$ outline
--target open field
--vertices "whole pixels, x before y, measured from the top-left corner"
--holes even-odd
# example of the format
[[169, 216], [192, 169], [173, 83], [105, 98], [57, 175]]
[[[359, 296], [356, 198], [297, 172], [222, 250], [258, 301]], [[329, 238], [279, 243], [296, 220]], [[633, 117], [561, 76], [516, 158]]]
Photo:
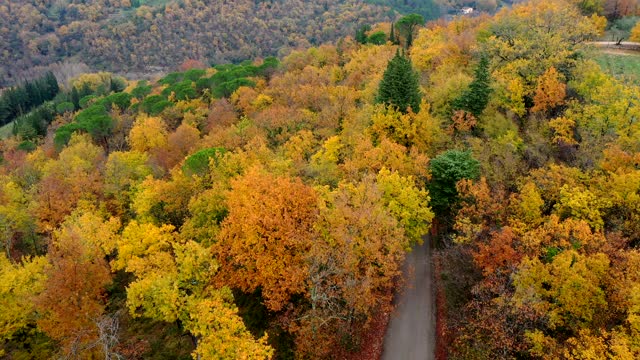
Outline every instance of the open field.
[[610, 48], [603, 48], [595, 58], [599, 65], [608, 73], [631, 84], [640, 85], [640, 52], [624, 50], [618, 50]]

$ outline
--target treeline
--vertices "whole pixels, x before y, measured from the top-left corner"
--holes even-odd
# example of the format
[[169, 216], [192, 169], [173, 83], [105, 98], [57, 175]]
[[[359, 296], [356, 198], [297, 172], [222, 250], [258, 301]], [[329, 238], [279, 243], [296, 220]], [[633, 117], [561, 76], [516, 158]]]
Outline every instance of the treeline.
[[155, 117], [174, 105], [178, 101], [188, 101], [203, 97], [207, 99], [229, 97], [240, 87], [252, 88], [256, 86], [256, 79], [270, 77], [280, 64], [276, 58], [265, 58], [259, 66], [247, 61], [237, 65], [231, 64], [219, 65], [209, 69], [192, 68], [184, 72], [171, 72], [157, 82], [165, 87], [157, 94], [151, 94], [152, 86], [142, 80], [130, 93], [121, 91], [125, 88], [120, 79], [111, 77], [107, 74], [103, 74], [97, 79], [93, 79], [94, 87], [90, 85], [92, 79], [80, 79], [75, 82], [69, 97], [70, 102], [61, 102], [57, 107], [59, 113], [75, 110], [80, 110], [75, 116], [73, 121], [57, 128], [54, 139], [55, 144], [59, 149], [66, 145], [74, 133], [81, 132], [90, 134], [94, 140], [109, 149], [110, 139], [116, 124], [110, 114], [114, 111], [127, 111], [130, 107], [134, 111], [142, 111]]
[[53, 99], [58, 93], [60, 89], [57, 81], [53, 73], [47, 72], [44, 76], [33, 81], [27, 81], [20, 85], [4, 90], [0, 95], [0, 126], [6, 125], [19, 116], [26, 114], [32, 109], [39, 106], [45, 102]]
[[[125, 84], [121, 78], [115, 77], [108, 73], [81, 75], [71, 85], [71, 91], [62, 92], [58, 90], [57, 94], [52, 98], [24, 113], [15, 118], [11, 132], [24, 142], [20, 144], [25, 148], [33, 148], [35, 142], [46, 135], [49, 126], [58, 115], [69, 115], [76, 111], [87, 107], [97, 97], [107, 96], [110, 102], [105, 110], [109, 110], [111, 105], [115, 103], [122, 106], [121, 96], [117, 94], [124, 89]], [[46, 76], [52, 81], [56, 79]]]

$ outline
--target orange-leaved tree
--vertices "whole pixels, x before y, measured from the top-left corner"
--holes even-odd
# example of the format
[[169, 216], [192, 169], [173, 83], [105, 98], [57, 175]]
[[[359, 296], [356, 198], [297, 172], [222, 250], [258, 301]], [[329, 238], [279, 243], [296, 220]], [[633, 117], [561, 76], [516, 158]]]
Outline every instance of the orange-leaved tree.
[[50, 246], [48, 255], [49, 265], [44, 271], [48, 277], [43, 291], [36, 299], [37, 310], [42, 315], [38, 320], [38, 326], [52, 338], [60, 342], [66, 356], [76, 357], [85, 351], [97, 352], [95, 345], [99, 335], [96, 323], [103, 314], [106, 307], [105, 288], [111, 281], [111, 274], [103, 248], [113, 248], [114, 234], [120, 225], [115, 221], [101, 222], [97, 216], [84, 215], [80, 216], [71, 216], [62, 227], [54, 232], [54, 239]]
[[303, 294], [306, 290], [305, 282], [308, 274], [306, 257], [315, 236], [314, 225], [318, 217], [317, 196], [314, 190], [297, 179], [272, 175], [254, 166], [243, 175], [231, 181], [231, 189], [227, 196], [228, 216], [222, 223], [218, 241], [213, 248], [221, 266], [219, 276], [222, 282], [251, 293], [260, 287], [266, 305], [270, 310], [277, 311], [282, 309], [294, 294]]

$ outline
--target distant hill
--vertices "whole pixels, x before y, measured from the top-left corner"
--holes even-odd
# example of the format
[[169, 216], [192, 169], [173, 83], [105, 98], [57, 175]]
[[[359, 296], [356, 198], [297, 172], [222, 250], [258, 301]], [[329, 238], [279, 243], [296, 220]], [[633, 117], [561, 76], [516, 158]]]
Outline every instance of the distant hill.
[[[382, 5], [397, 5], [398, 1], [379, 1], [345, 0], [304, 1], [300, 0], [237, 0], [233, 1], [171, 0], [63, 0], [34, 2], [26, 0], [13, 0], [0, 4], [0, 35], [5, 41], [0, 42], [0, 87], [10, 85], [23, 78], [38, 76], [48, 65], [65, 60], [74, 63], [85, 63], [96, 69], [123, 72], [151, 72], [173, 68], [189, 59], [210, 63], [232, 62], [282, 53], [292, 48], [305, 47], [335, 40], [352, 32], [362, 24], [389, 20], [397, 15], [396, 10]], [[423, 13], [432, 3], [428, 1], [394, 8], [404, 12], [414, 8]]]
[[439, 5], [445, 1], [429, 0], [366, 0], [367, 3], [371, 4], [391, 7], [393, 10], [404, 14], [409, 13], [417, 13], [421, 15], [426, 19], [429, 20], [437, 19], [441, 14], [441, 5]]

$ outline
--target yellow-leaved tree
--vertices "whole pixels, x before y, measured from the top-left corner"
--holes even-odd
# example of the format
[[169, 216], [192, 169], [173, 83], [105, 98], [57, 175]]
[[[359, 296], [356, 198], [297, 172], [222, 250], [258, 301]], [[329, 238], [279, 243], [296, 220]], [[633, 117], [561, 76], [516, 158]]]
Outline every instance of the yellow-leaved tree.
[[[524, 104], [518, 103], [521, 97], [534, 97], [540, 82], [555, 77], [550, 72], [546, 78], [541, 76], [550, 69], [567, 69], [576, 65], [576, 54], [583, 49], [586, 43], [602, 34], [607, 20], [597, 15], [583, 16], [577, 7], [562, 0], [546, 0], [525, 2], [500, 11], [489, 25], [489, 31], [483, 42], [484, 49], [494, 59], [492, 64], [493, 74], [497, 81], [497, 91], [505, 108], [513, 108], [514, 112], [520, 116], [524, 115]], [[551, 104], [556, 103], [561, 94], [559, 87], [555, 86], [553, 101], [543, 100], [542, 94], [538, 95], [539, 109], [543, 109]], [[515, 90], [519, 96], [512, 95]], [[542, 89], [549, 86], [543, 84]]]
[[[32, 204], [32, 194], [25, 190], [16, 182], [8, 176], [0, 176], [0, 230], [0, 245], [7, 257], [11, 257], [15, 247], [28, 248], [35, 252], [38, 246], [35, 240], [35, 217], [30, 213], [29, 208]], [[33, 240], [28, 242], [26, 240]]]
[[124, 230], [118, 241], [118, 258], [112, 262], [112, 267], [117, 270], [122, 269], [133, 274], [135, 279], [127, 288], [127, 305], [133, 317], [144, 316], [160, 321], [171, 322], [179, 321], [183, 327], [195, 340], [196, 348], [193, 354], [195, 359], [266, 359], [272, 357], [273, 351], [266, 341], [266, 335], [257, 341], [246, 328], [238, 314], [238, 310], [233, 303], [233, 295], [228, 287], [215, 288], [211, 281], [218, 271], [218, 264], [212, 257], [209, 249], [194, 241], [184, 239], [176, 233], [171, 225], [158, 226], [148, 223], [139, 223], [133, 220]]
[[[45, 257], [37, 257], [30, 259], [25, 259], [20, 263], [11, 263], [3, 253], [0, 257], [0, 341], [11, 339], [15, 332], [25, 327], [30, 324], [34, 324], [37, 318], [35, 311], [35, 305], [33, 300], [33, 296], [39, 294], [44, 288], [47, 277], [43, 269], [47, 266], [47, 261]], [[2, 348], [0, 349], [0, 356], [4, 356]]]
[[[543, 319], [545, 327], [553, 332], [560, 328], [572, 332], [578, 336], [583, 335], [582, 329], [594, 327], [602, 323], [608, 306], [604, 288], [607, 273], [609, 269], [609, 260], [605, 254], [583, 255], [571, 250], [566, 250], [555, 256], [551, 262], [546, 264], [535, 258], [524, 258], [513, 278], [515, 290], [512, 302], [517, 309], [527, 309]], [[558, 339], [543, 333], [540, 329], [531, 331], [526, 331], [526, 337], [530, 346], [530, 353], [534, 356], [545, 358], [562, 358], [563, 348]]]

